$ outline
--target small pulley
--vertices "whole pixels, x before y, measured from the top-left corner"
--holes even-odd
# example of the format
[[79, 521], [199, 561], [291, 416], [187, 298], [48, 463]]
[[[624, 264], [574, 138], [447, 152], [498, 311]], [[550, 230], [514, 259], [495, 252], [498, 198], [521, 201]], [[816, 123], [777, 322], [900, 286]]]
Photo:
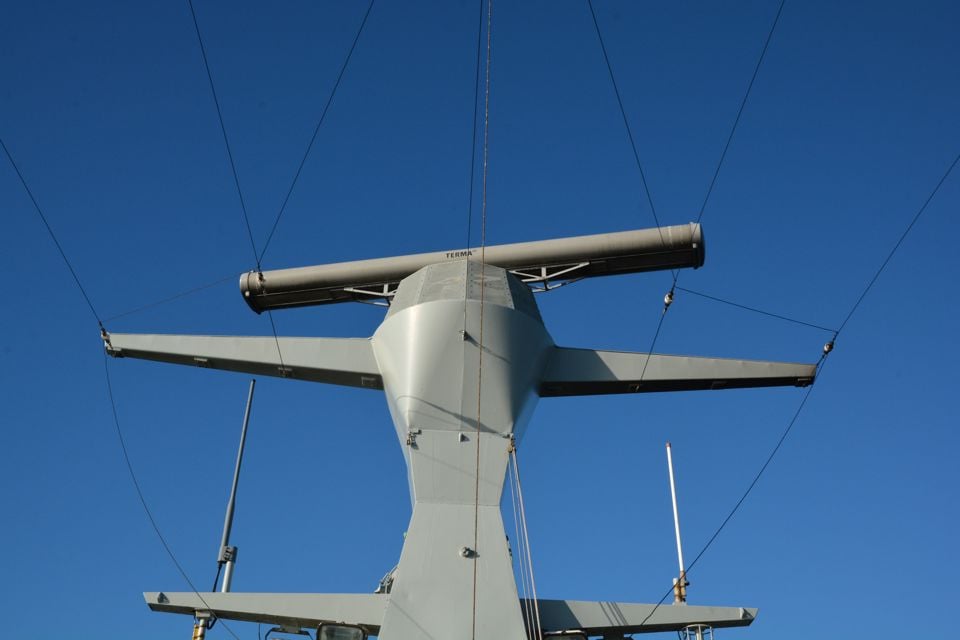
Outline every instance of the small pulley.
[[665, 314], [673, 302], [674, 298], [674, 290], [672, 287], [671, 290], [666, 293], [664, 297], [664, 302], [663, 313]]

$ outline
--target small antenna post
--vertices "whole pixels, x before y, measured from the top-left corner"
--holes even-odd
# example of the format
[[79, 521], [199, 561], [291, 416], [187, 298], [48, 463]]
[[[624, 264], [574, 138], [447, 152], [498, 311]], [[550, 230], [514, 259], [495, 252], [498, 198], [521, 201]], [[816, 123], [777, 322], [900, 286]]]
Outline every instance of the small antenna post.
[[686, 578], [686, 574], [683, 556], [681, 538], [678, 508], [673, 465], [671, 442], [666, 442], [666, 449], [673, 513], [678, 558], [679, 570], [679, 577], [673, 579], [674, 591], [674, 604], [686, 604], [686, 589], [689, 584]]
[[232, 527], [238, 484], [252, 404], [256, 380], [251, 379], [241, 433], [234, 474], [224, 522], [223, 532], [218, 557], [218, 571], [223, 568], [223, 577], [220, 592], [229, 592], [232, 583], [233, 573], [238, 551], [237, 547], [229, 545], [229, 540]]

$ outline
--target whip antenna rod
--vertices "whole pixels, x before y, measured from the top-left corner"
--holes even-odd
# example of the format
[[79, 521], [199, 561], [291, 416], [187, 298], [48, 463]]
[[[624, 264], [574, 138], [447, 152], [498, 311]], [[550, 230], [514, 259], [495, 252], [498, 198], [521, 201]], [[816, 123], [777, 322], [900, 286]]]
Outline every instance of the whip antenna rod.
[[232, 527], [237, 490], [245, 444], [256, 380], [251, 379], [241, 433], [240, 441], [229, 499], [226, 512], [222, 537], [218, 560], [218, 564], [224, 568], [223, 580], [220, 591], [229, 593], [237, 554], [237, 547], [229, 545], [229, 539]]
[[672, 455], [672, 450], [670, 442], [666, 442], [666, 448], [669, 476], [675, 531], [679, 569], [679, 578], [674, 579], [674, 604], [685, 604], [686, 600], [686, 588], [689, 584], [686, 579], [684, 562], [682, 548], [680, 528]]

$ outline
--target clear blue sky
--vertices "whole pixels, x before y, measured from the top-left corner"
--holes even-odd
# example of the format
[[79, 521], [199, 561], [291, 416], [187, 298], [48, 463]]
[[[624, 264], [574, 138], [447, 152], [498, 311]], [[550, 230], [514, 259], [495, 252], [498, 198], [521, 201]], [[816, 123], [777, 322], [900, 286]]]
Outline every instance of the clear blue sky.
[[[953, 618], [957, 603], [958, 445], [955, 378], [960, 174], [943, 187], [848, 326], [786, 445], [745, 505], [691, 574], [692, 603], [760, 607], [754, 627], [721, 633], [723, 638], [906, 637]], [[705, 215], [707, 265], [682, 275], [680, 285], [821, 325], [836, 327], [960, 148], [960, 7], [953, 2], [821, 2], [788, 2]], [[94, 2], [5, 3], [0, 30], [0, 130], [102, 317], [252, 268], [252, 257], [187, 3]], [[8, 637], [187, 638], [190, 619], [148, 612], [140, 592], [187, 590], [146, 520], [127, 475], [110, 414], [97, 327], [8, 162], [0, 157], [1, 264], [5, 284], [1, 317], [0, 614]], [[717, 527], [760, 466], [801, 400], [802, 389], [778, 389], [544, 400], [520, 449], [540, 597], [655, 602], [669, 586], [675, 564], [663, 444], [673, 441], [687, 554], [691, 558]], [[466, 240], [477, 3], [378, 1], [264, 264], [274, 268], [460, 247]], [[410, 509], [402, 460], [383, 397], [374, 392], [263, 378], [259, 383], [234, 533], [240, 551], [235, 590], [369, 592], [398, 558]], [[501, 243], [653, 226], [585, 2], [494, 2], [488, 242]], [[667, 225], [694, 220], [778, 3], [690, 3], [596, 0], [595, 4], [660, 218]], [[266, 236], [367, 3], [195, 1], [257, 243]], [[211, 582], [248, 379], [242, 375], [123, 360], [109, 363], [130, 454], [156, 519], [187, 572], [204, 589]], [[580, 283], [538, 299], [557, 344], [640, 351], [648, 348], [670, 277], [661, 272]], [[658, 352], [815, 362], [828, 335], [680, 293], [665, 321]], [[268, 320], [247, 310], [232, 278], [216, 288], [106, 324], [113, 331], [269, 335]], [[368, 336], [383, 316], [378, 307], [340, 306], [275, 313], [282, 335]], [[243, 638], [253, 639], [257, 626], [233, 624]]]

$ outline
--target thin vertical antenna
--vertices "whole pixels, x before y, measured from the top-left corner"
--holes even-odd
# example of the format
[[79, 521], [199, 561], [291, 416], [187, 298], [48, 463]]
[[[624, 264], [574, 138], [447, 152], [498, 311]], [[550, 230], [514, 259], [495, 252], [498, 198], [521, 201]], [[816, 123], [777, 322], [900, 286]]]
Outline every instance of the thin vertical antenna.
[[237, 490], [252, 403], [256, 379], [251, 379], [242, 428], [232, 485], [226, 512], [218, 562], [219, 567], [224, 568], [224, 573], [221, 592], [229, 592], [237, 553], [237, 548], [229, 545], [229, 539], [232, 527]]
[[674, 580], [674, 604], [686, 604], [686, 587], [690, 584], [686, 581], [685, 568], [682, 549], [680, 527], [672, 457], [672, 452], [671, 443], [667, 441], [666, 448], [673, 512], [679, 569], [679, 578]]

